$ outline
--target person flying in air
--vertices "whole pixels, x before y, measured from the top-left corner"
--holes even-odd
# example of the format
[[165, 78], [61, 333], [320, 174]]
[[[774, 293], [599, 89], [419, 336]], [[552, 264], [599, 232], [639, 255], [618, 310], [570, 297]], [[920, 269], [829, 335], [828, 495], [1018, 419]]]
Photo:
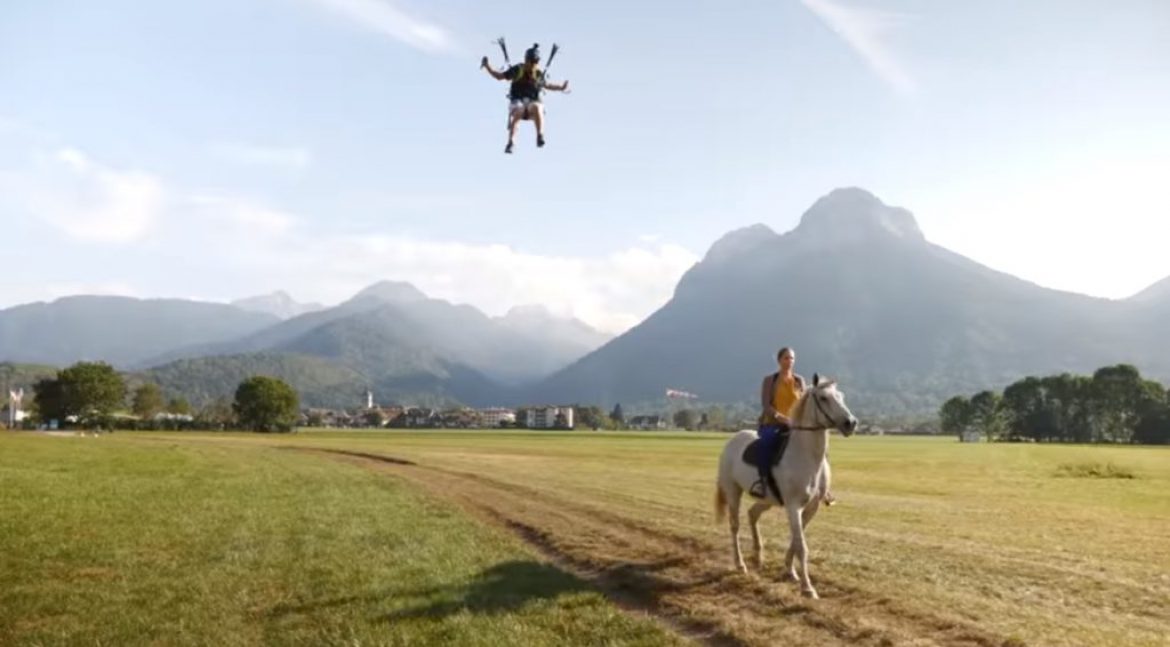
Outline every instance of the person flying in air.
[[540, 59], [539, 45], [535, 44], [526, 51], [523, 64], [509, 67], [503, 71], [497, 71], [491, 67], [487, 55], [482, 58], [481, 65], [494, 79], [511, 81], [509, 96], [510, 104], [508, 124], [508, 141], [504, 153], [512, 153], [515, 135], [519, 122], [523, 120], [533, 120], [537, 133], [537, 147], [545, 146], [544, 129], [544, 114], [541, 99], [542, 91], [547, 90], [565, 92], [568, 88], [568, 80], [558, 84], [547, 82], [544, 71], [539, 67]]

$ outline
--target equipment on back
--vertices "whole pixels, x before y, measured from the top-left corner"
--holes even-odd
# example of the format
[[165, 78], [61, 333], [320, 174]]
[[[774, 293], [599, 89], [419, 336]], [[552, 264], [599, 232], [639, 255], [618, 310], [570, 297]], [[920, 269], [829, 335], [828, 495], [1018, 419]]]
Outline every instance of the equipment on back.
[[[531, 101], [537, 101], [545, 91], [545, 87], [547, 80], [547, 71], [559, 50], [559, 46], [555, 42], [552, 46], [548, 60], [543, 70], [537, 67], [541, 60], [540, 48], [539, 43], [534, 43], [532, 47], [525, 50], [523, 65], [513, 65], [510, 60], [504, 37], [500, 37], [494, 42], [501, 48], [506, 66], [505, 72], [512, 84], [508, 97], [512, 100], [523, 99]], [[525, 78], [520, 75], [530, 73], [532, 78]], [[528, 87], [517, 87], [518, 83]]]

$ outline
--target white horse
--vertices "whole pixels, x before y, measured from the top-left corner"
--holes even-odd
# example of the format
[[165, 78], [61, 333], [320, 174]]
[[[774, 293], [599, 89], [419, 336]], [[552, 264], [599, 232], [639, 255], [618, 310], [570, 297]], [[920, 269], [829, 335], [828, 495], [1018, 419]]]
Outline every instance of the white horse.
[[[830, 472], [827, 456], [830, 430], [835, 428], [848, 438], [859, 423], [844, 403], [844, 394], [836, 388], [836, 382], [814, 375], [813, 387], [805, 391], [795, 406], [791, 417], [793, 424], [787, 446], [779, 464], [772, 468], [772, 475], [779, 487], [783, 502], [777, 500], [769, 487], [764, 499], [752, 505], [748, 512], [757, 569], [763, 567], [763, 544], [758, 525], [761, 514], [772, 506], [781, 505], [786, 509], [792, 538], [785, 559], [785, 569], [792, 580], [800, 582], [803, 595], [813, 598], [818, 597], [808, 575], [808, 551], [804, 530], [818, 510], [823, 494], [829, 490]], [[742, 495], [759, 477], [758, 469], [743, 460], [745, 448], [759, 436], [755, 430], [741, 430], [727, 442], [720, 457], [715, 503], [716, 518], [721, 522], [728, 509], [733, 553], [733, 566], [743, 572], [748, 572], [739, 547], [739, 511]], [[801, 561], [799, 577], [794, 562], [796, 555]]]

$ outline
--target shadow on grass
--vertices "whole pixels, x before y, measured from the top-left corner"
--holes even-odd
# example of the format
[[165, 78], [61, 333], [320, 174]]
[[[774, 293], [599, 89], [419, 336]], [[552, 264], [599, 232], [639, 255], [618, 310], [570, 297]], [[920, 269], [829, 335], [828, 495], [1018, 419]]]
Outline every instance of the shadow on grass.
[[534, 601], [555, 599], [562, 595], [594, 590], [587, 582], [567, 572], [548, 564], [525, 560], [502, 563], [483, 571], [469, 584], [424, 588], [407, 591], [403, 595], [414, 598], [441, 598], [434, 602], [405, 609], [383, 616], [381, 620], [389, 622], [421, 618], [439, 619], [466, 611], [476, 614], [497, 614], [515, 611]]
[[440, 618], [466, 610], [476, 613], [505, 613], [519, 608], [534, 600], [553, 599], [563, 594], [594, 590], [586, 582], [571, 574], [550, 565], [528, 560], [515, 560], [496, 565], [482, 572], [468, 584], [427, 587], [408, 589], [393, 587], [362, 594], [336, 597], [295, 604], [279, 604], [263, 614], [274, 619], [292, 615], [311, 614], [340, 607], [374, 605], [397, 599], [439, 599], [439, 601], [408, 608], [382, 617], [387, 621], [420, 617]]
[[[265, 616], [275, 619], [292, 615], [313, 614], [338, 607], [376, 605], [395, 599], [421, 599], [430, 601], [381, 616], [380, 620], [388, 622], [424, 618], [438, 619], [465, 612], [489, 615], [513, 612], [535, 601], [553, 600], [565, 594], [590, 592], [618, 594], [654, 592], [660, 594], [682, 587], [678, 584], [661, 578], [657, 572], [677, 565], [677, 558], [642, 564], [628, 564], [600, 573], [586, 580], [549, 564], [528, 560], [515, 560], [498, 564], [481, 572], [471, 582], [464, 584], [406, 589], [394, 587], [358, 595], [342, 596], [296, 604], [280, 604], [266, 611]], [[683, 586], [694, 586], [693, 582]]]

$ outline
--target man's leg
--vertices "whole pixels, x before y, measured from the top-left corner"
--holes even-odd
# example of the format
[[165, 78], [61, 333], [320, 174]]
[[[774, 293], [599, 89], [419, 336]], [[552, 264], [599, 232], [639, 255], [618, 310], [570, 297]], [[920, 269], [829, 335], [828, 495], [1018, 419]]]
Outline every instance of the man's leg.
[[515, 135], [519, 122], [523, 116], [524, 111], [524, 107], [517, 103], [513, 103], [510, 110], [508, 125], [508, 141], [505, 150], [506, 153], [512, 153]]
[[544, 120], [543, 108], [542, 104], [538, 102], [535, 102], [530, 105], [531, 115], [535, 125], [537, 133], [537, 143], [538, 147], [543, 147], [545, 143], [543, 134]]

